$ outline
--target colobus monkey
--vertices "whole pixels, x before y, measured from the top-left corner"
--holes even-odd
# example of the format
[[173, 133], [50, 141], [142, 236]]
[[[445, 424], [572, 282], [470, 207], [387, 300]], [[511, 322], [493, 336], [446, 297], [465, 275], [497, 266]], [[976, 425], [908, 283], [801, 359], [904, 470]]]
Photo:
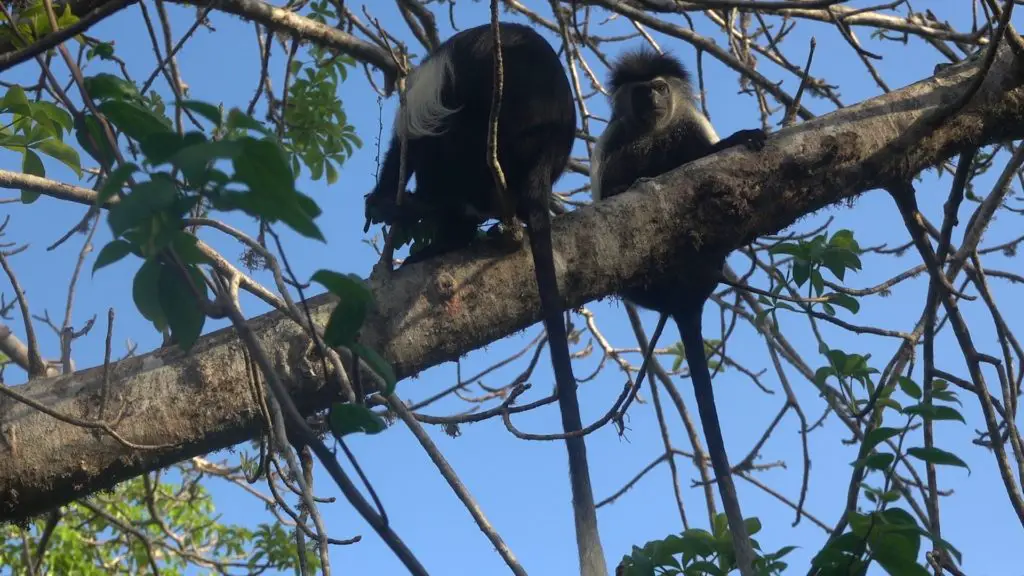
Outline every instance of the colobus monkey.
[[[721, 141], [708, 120], [696, 106], [688, 72], [677, 58], [645, 49], [625, 53], [612, 67], [609, 82], [612, 95], [612, 112], [610, 121], [594, 149], [591, 164], [591, 185], [594, 201], [624, 193], [638, 178], [654, 177], [700, 158], [739, 144], [759, 150], [767, 137], [762, 130], [743, 130]], [[735, 546], [737, 562], [743, 575], [752, 574], [753, 553], [733, 485], [714, 400], [701, 329], [703, 305], [715, 288], [726, 254], [720, 251], [710, 255], [701, 252], [701, 257], [715, 263], [698, 270], [688, 269], [687, 273], [672, 272], [621, 292], [623, 298], [645, 308], [660, 312], [659, 332], [667, 316], [671, 316], [679, 329], [692, 379], [699, 411], [720, 493]], [[657, 343], [652, 340], [648, 355]]]
[[[528, 26], [502, 22], [499, 29], [503, 63], [503, 98], [498, 121], [497, 155], [507, 183], [507, 197], [501, 198], [489, 170], [487, 143], [493, 86], [495, 40], [489, 25], [463, 30], [444, 42], [407, 79], [406, 106], [398, 112], [393, 136], [377, 186], [367, 197], [367, 221], [381, 221], [408, 229], [427, 224], [435, 229], [430, 245], [410, 258], [415, 261], [465, 247], [476, 238], [478, 226], [491, 217], [509, 223], [514, 216], [526, 222], [554, 371], [563, 427], [567, 434], [582, 428], [563, 315], [564, 305], [557, 286], [550, 227], [549, 201], [553, 184], [565, 170], [575, 138], [576, 112], [570, 84], [560, 61], [550, 43]], [[581, 575], [608, 576], [599, 534], [583, 436], [566, 438]], [[400, 167], [400, 136], [407, 137], [405, 181], [415, 173], [417, 190], [395, 205]]]

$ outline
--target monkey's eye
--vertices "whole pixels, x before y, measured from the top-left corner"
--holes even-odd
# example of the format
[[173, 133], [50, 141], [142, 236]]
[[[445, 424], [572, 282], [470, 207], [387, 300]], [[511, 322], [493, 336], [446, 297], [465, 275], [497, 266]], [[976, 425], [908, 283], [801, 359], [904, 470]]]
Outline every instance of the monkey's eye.
[[668, 89], [667, 84], [660, 82], [653, 84], [653, 88], [656, 93], [663, 95], [667, 93]]

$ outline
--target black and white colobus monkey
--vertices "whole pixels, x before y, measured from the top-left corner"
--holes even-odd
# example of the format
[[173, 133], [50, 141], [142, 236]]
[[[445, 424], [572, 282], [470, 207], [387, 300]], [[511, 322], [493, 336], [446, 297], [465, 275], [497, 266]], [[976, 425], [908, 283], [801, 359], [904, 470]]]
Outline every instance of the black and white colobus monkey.
[[[575, 137], [576, 111], [570, 84], [556, 52], [544, 38], [527, 26], [502, 22], [499, 29], [503, 63], [503, 98], [498, 123], [497, 155], [508, 184], [505, 202], [500, 198], [488, 165], [487, 140], [493, 88], [494, 38], [489, 24], [461, 31], [440, 45], [407, 79], [406, 105], [397, 115], [394, 134], [376, 187], [367, 197], [368, 227], [371, 220], [411, 227], [426, 222], [434, 228], [432, 244], [411, 259], [420, 260], [464, 247], [476, 238], [478, 226], [491, 217], [508, 223], [513, 215], [526, 222], [554, 371], [563, 427], [567, 434], [582, 428], [563, 315], [564, 305], [557, 286], [550, 227], [549, 200], [553, 184], [565, 171]], [[607, 576], [587, 462], [584, 439], [580, 436], [566, 438], [581, 575]], [[405, 196], [400, 207], [394, 205], [400, 170], [400, 135], [407, 137], [405, 182], [414, 173], [417, 184], [415, 193]]]
[[[689, 162], [739, 144], [755, 149], [763, 148], [766, 136], [763, 130], [742, 130], [724, 140], [719, 139], [709, 121], [696, 106], [688, 72], [677, 58], [645, 49], [625, 53], [611, 68], [609, 84], [612, 95], [612, 112], [610, 121], [594, 149], [591, 162], [591, 187], [595, 202], [622, 193], [640, 178], [655, 177]], [[623, 298], [645, 308], [661, 312], [661, 322], [670, 315], [679, 329], [692, 379], [701, 420], [723, 504], [735, 545], [737, 562], [744, 576], [751, 573], [754, 555], [739, 506], [721, 433], [703, 341], [701, 323], [704, 303], [716, 287], [726, 254], [720, 251], [709, 258], [715, 263], [698, 270], [688, 269], [687, 273], [671, 272], [621, 292]], [[653, 350], [656, 342], [652, 341], [648, 349]]]

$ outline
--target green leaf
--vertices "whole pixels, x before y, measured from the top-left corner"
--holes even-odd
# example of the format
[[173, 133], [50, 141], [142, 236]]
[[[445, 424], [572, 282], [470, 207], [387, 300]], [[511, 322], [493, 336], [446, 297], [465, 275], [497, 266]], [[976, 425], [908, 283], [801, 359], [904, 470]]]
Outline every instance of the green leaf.
[[171, 242], [174, 250], [183, 263], [188, 264], [196, 264], [209, 263], [210, 261], [206, 254], [202, 252], [198, 246], [198, 240], [194, 235], [183, 230], [179, 230], [174, 232]]
[[853, 534], [862, 539], [866, 537], [873, 525], [871, 518], [867, 515], [853, 510], [847, 511], [847, 518]]
[[357, 342], [353, 342], [347, 347], [354, 353], [358, 354], [363, 361], [379, 376], [385, 381], [385, 388], [383, 392], [385, 396], [392, 394], [396, 386], [397, 380], [393, 370], [389, 363], [373, 349], [364, 346]]
[[[862, 542], [862, 538], [854, 531], [843, 533], [840, 537], [833, 541], [829, 548], [841, 552], [854, 552], [859, 548]], [[857, 514], [858, 520], [865, 524], [866, 529], [866, 519], [861, 515]]]
[[846, 294], [838, 293], [833, 293], [828, 295], [831, 303], [845, 308], [855, 315], [859, 312], [860, 305], [857, 299]]
[[104, 42], [98, 42], [93, 48], [94, 54], [104, 60], [108, 60], [112, 58], [114, 54], [114, 47], [112, 43]]
[[[52, 118], [46, 106], [36, 103], [32, 108], [32, 119], [35, 120], [35, 124], [32, 128], [32, 132], [39, 136], [49, 136], [61, 140], [64, 133], [64, 126], [53, 118]], [[51, 104], [46, 101], [41, 104]]]
[[20, 115], [28, 117], [32, 117], [32, 104], [28, 99], [23, 89], [17, 85], [13, 85], [8, 90], [0, 104], [0, 110], [8, 111]]
[[92, 269], [93, 276], [97, 270], [120, 260], [135, 250], [134, 246], [127, 241], [118, 239], [110, 242], [103, 247], [97, 256]]
[[651, 555], [652, 560], [660, 564], [674, 563], [674, 565], [678, 565], [672, 556], [679, 554], [685, 554], [686, 550], [686, 546], [684, 540], [674, 535], [669, 535], [663, 540], [650, 542], [644, 547], [651, 546], [653, 552]]
[[28, 146], [29, 141], [24, 135], [18, 134], [11, 134], [0, 131], [0, 145], [10, 150], [19, 152]]
[[969, 466], [957, 456], [949, 452], [936, 448], [915, 447], [907, 449], [907, 454], [926, 462], [938, 465], [950, 465], [964, 467], [970, 472]]
[[798, 286], [802, 286], [808, 280], [810, 273], [810, 264], [804, 261], [795, 261], [792, 268], [794, 281]]
[[957, 420], [965, 424], [966, 422], [962, 415], [955, 409], [949, 406], [922, 404], [924, 403], [908, 407], [904, 410], [906, 414], [915, 414], [920, 415], [923, 419], [935, 421], [948, 420]]
[[892, 489], [885, 492], [880, 495], [883, 502], [890, 503], [898, 501], [902, 497], [902, 493], [897, 489]]
[[904, 510], [895, 507], [873, 515], [876, 525], [868, 540], [873, 558], [891, 574], [900, 576], [904, 574], [925, 576], [930, 573], [916, 563], [920, 551], [921, 539], [916, 521]]
[[234, 159], [242, 153], [243, 148], [238, 142], [229, 140], [207, 141], [187, 146], [176, 152], [170, 159], [171, 164], [181, 169], [190, 183], [197, 185], [205, 183], [204, 173], [209, 164], [219, 159]]
[[955, 392], [951, 391], [933, 391], [932, 396], [933, 400], [938, 400], [948, 402], [954, 402], [957, 404], [962, 406], [962, 402], [958, 398]]
[[[892, 507], [882, 511], [880, 515], [884, 522], [884, 526], [889, 530], [898, 530], [904, 533], [918, 533], [920, 529], [915, 518], [904, 509], [896, 507]], [[915, 556], [917, 551], [915, 548]]]
[[385, 421], [378, 415], [363, 405], [344, 403], [334, 403], [331, 408], [329, 418], [330, 428], [335, 437], [340, 438], [352, 433], [361, 432], [368, 434], [378, 434], [387, 428]]
[[[196, 297], [195, 293], [177, 265], [165, 265], [161, 267], [159, 301], [173, 335], [181, 349], [185, 351], [190, 350], [200, 336], [206, 317]], [[195, 266], [186, 266], [187, 272], [195, 288], [205, 297], [208, 293], [202, 272]]]
[[810, 278], [812, 286], [815, 292], [815, 296], [820, 297], [824, 290], [824, 281], [819, 269], [816, 268], [811, 270]]
[[161, 263], [155, 258], [149, 258], [143, 264], [135, 275], [133, 283], [133, 299], [139, 312], [148, 320], [153, 323], [157, 330], [162, 331], [168, 324], [160, 300]]
[[785, 546], [777, 551], [773, 553], [765, 555], [768, 559], [769, 558], [776, 560], [780, 559], [784, 557], [797, 548], [797, 546]]
[[338, 297], [339, 301], [332, 313], [325, 330], [325, 341], [329, 347], [347, 346], [354, 341], [364, 322], [368, 308], [373, 302], [372, 294], [366, 287], [362, 280], [352, 275], [345, 275], [325, 269], [321, 269], [314, 273], [310, 280], [321, 284], [332, 294]]
[[321, 213], [314, 200], [295, 190], [293, 173], [281, 148], [272, 140], [257, 140], [246, 136], [237, 140], [243, 144], [243, 154], [233, 159], [237, 179], [246, 184], [252, 192], [249, 198], [236, 197], [232, 199], [246, 210], [255, 212], [272, 222], [281, 221], [304, 236], [324, 241], [323, 234], [313, 220]]
[[109, 73], [101, 73], [85, 78], [85, 87], [91, 97], [96, 100], [134, 100], [142, 98], [137, 88], [134, 84]]
[[688, 574], [705, 574], [711, 576], [725, 576], [726, 572], [713, 563], [708, 561], [698, 561], [688, 565], [686, 572]]
[[[26, 174], [41, 177], [45, 177], [45, 168], [39, 156], [33, 151], [29, 149], [24, 149], [22, 171]], [[41, 193], [36, 191], [25, 189], [21, 189], [21, 201], [25, 204], [30, 204], [36, 201], [40, 197]]]
[[99, 163], [103, 169], [110, 169], [114, 164], [116, 156], [97, 118], [90, 114], [84, 114], [75, 118], [74, 122], [76, 139], [83, 149]]
[[202, 116], [219, 127], [222, 121], [222, 116], [219, 107], [206, 102], [194, 100], [185, 100], [180, 103], [183, 108], [190, 110]]
[[685, 540], [690, 540], [702, 544], [703, 548], [699, 554], [703, 556], [707, 556], [713, 554], [714, 550], [713, 546], [714, 542], [714, 536], [706, 530], [702, 529], [689, 529], [683, 531], [682, 536]]
[[236, 108], [229, 110], [226, 127], [230, 130], [253, 130], [270, 137], [274, 134], [258, 121]]
[[79, 20], [78, 16], [74, 14], [69, 4], [64, 4], [63, 8], [57, 20], [59, 28], [66, 28], [78, 22]]
[[886, 396], [878, 399], [876, 404], [881, 407], [887, 407], [892, 408], [899, 412], [903, 413], [903, 408], [901, 404], [895, 400], [890, 397]]
[[904, 376], [900, 376], [898, 379], [898, 384], [903, 392], [914, 399], [920, 399], [922, 396], [922, 389], [912, 380]]
[[237, 141], [241, 143], [243, 150], [243, 154], [233, 160], [237, 177], [248, 186], [254, 192], [272, 196], [281, 197], [294, 190], [294, 176], [279, 146], [271, 140], [259, 140], [244, 136]]
[[854, 238], [853, 232], [848, 229], [841, 229], [833, 234], [829, 241], [829, 245], [831, 246], [848, 250], [859, 251], [859, 247]]
[[903, 430], [890, 427], [879, 427], [868, 433], [863, 442], [860, 449], [860, 455], [869, 454], [877, 445], [886, 440], [900, 434]]
[[45, 123], [33, 122], [30, 120], [26, 120], [19, 125], [26, 139], [25, 142], [26, 146], [34, 148], [40, 143], [54, 136], [54, 130], [51, 123], [47, 119]]
[[335, 184], [338, 180], [338, 173], [336, 169], [331, 162], [326, 162], [325, 164], [327, 180], [327, 184], [331, 185]]
[[[944, 549], [952, 554], [958, 563], [962, 563], [962, 553], [950, 543], [942, 538], [933, 535], [915, 523], [916, 524], [909, 525], [905, 524], [902, 528], [908, 531], [913, 531], [921, 536], [930, 540], [936, 545]], [[887, 510], [894, 510], [898, 508], [892, 508], [892, 507]]]
[[654, 564], [644, 550], [634, 546], [631, 555], [623, 557], [623, 564], [628, 567], [623, 576], [654, 576], [655, 572]]
[[78, 152], [73, 148], [67, 144], [57, 139], [52, 138], [41, 142], [36, 146], [40, 151], [60, 161], [64, 164], [73, 169], [78, 177], [82, 176], [81, 164]]
[[133, 163], [124, 163], [111, 172], [107, 179], [103, 183], [98, 192], [96, 206], [102, 205], [122, 190], [124, 185], [138, 169], [137, 165]]
[[820, 387], [824, 385], [828, 377], [837, 375], [835, 369], [830, 366], [824, 366], [817, 369], [813, 378], [813, 382]]
[[773, 246], [769, 249], [769, 253], [774, 255], [785, 254], [799, 257], [803, 251], [797, 244], [791, 243], [780, 243]]
[[744, 524], [747, 530], [748, 536], [752, 537], [753, 536], [761, 531], [762, 525], [759, 519], [755, 517], [744, 519]]
[[301, 192], [295, 191], [294, 193], [296, 202], [301, 209], [312, 218], [316, 218], [321, 215], [322, 211], [317, 203], [311, 198]]
[[151, 134], [139, 142], [142, 151], [149, 163], [155, 166], [165, 163], [183, 148], [206, 141], [206, 136], [200, 132], [191, 131], [181, 135], [176, 132], [160, 132]]
[[56, 125], [60, 126], [64, 131], [69, 132], [73, 129], [73, 119], [70, 113], [64, 109], [51, 102], [42, 100], [34, 103], [33, 107], [39, 112], [43, 113], [47, 117]]
[[174, 186], [164, 179], [155, 179], [139, 183], [134, 186], [132, 192], [124, 197], [109, 209], [108, 222], [115, 237], [119, 237], [124, 233], [155, 213], [171, 205], [177, 197], [177, 192]]
[[723, 513], [719, 513], [714, 516], [713, 533], [716, 537], [721, 537], [729, 534], [727, 516]]
[[878, 546], [872, 546], [872, 556], [875, 561], [884, 568], [890, 576], [930, 576], [930, 572], [918, 564], [914, 559], [908, 558], [901, 546], [902, 541], [897, 537], [878, 541]]
[[108, 119], [116, 127], [127, 136], [139, 142], [143, 141], [153, 134], [171, 131], [169, 123], [165, 117], [157, 115], [148, 109], [136, 103], [116, 100], [110, 100], [100, 103], [97, 107]]
[[303, 236], [324, 242], [327, 241], [309, 213], [301, 208], [297, 197], [293, 197], [291, 202], [280, 205], [276, 220], [279, 220], [284, 223]]
[[885, 470], [891, 465], [895, 458], [894, 454], [888, 453], [875, 453], [863, 458], [858, 459], [854, 464], [855, 465], [859, 464], [871, 470]]
[[842, 282], [845, 278], [845, 274], [846, 266], [844, 261], [841, 256], [839, 256], [837, 252], [830, 250], [826, 250], [822, 255], [822, 264], [831, 271], [834, 276]]

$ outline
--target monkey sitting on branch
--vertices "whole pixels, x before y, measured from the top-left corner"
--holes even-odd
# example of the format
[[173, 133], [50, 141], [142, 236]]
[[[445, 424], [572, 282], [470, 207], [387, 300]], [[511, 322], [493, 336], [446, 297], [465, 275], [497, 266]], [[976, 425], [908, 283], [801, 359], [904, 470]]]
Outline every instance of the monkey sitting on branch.
[[[595, 202], [625, 192], [639, 179], [655, 177], [698, 159], [740, 144], [757, 151], [764, 146], [766, 135], [762, 129], [742, 130], [723, 140], [719, 139], [709, 121], [696, 105], [688, 71], [678, 59], [643, 48], [626, 53], [611, 67], [609, 85], [611, 92], [612, 114], [608, 125], [595, 146], [591, 161], [591, 190]], [[645, 365], [668, 315], [676, 322], [682, 340], [713, 468], [734, 544], [737, 563], [743, 576], [753, 575], [754, 554], [743, 520], [722, 437], [702, 335], [702, 314], [705, 302], [716, 287], [725, 259], [726, 251], [699, 252], [686, 271], [673, 271], [621, 292], [622, 298], [637, 305], [661, 313], [659, 323], [645, 357]], [[644, 368], [635, 386], [640, 387]]]
[[[589, 476], [584, 439], [578, 432], [582, 426], [563, 316], [565, 305], [557, 287], [549, 208], [552, 187], [566, 169], [575, 137], [576, 111], [570, 84], [558, 56], [549, 43], [530, 27], [512, 23], [499, 23], [497, 43], [492, 26], [485, 25], [461, 31], [441, 44], [408, 78], [405, 102], [396, 116], [392, 140], [376, 187], [366, 198], [367, 225], [383, 221], [401, 234], [398, 245], [415, 236], [418, 243], [430, 235], [430, 243], [410, 256], [403, 265], [466, 247], [478, 237], [478, 227], [489, 219], [498, 219], [514, 237], [521, 238], [521, 220], [526, 224], [554, 372], [568, 457], [580, 568], [582, 576], [608, 576], [598, 531], [596, 510]], [[500, 49], [502, 86], [497, 119], [497, 157], [505, 182], [504, 190], [492, 172], [488, 141], [495, 90], [495, 51]], [[399, 184], [414, 175], [417, 189], [397, 200]], [[402, 139], [406, 147], [402, 172]]]

